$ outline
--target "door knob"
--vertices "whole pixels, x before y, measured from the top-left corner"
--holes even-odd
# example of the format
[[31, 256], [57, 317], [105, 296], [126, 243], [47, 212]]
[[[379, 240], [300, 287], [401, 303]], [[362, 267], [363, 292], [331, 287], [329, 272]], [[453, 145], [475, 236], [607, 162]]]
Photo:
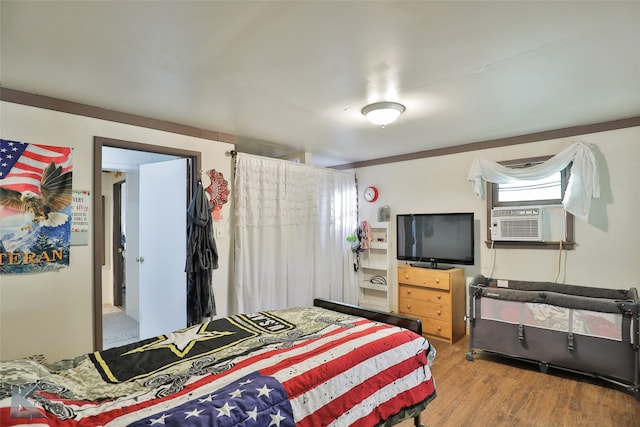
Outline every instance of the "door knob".
[[118, 254], [119, 253], [123, 253], [124, 252], [124, 248], [120, 247], [117, 249]]
[[136, 262], [142, 263], [144, 262], [144, 258], [142, 257], [136, 257]]

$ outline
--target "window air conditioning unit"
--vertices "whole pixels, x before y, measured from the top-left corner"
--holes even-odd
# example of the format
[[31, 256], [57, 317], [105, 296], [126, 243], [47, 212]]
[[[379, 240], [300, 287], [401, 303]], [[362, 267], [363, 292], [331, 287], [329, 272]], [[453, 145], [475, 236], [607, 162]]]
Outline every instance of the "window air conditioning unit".
[[491, 232], [492, 240], [497, 241], [545, 241], [546, 237], [545, 216], [544, 208], [539, 206], [519, 206], [515, 207], [497, 207], [492, 209], [491, 214]]

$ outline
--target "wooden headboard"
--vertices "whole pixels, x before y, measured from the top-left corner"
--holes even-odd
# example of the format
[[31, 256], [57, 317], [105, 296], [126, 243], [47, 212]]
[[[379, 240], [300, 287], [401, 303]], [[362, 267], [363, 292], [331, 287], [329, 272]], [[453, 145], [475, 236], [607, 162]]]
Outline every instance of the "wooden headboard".
[[422, 335], [422, 323], [420, 319], [413, 318], [401, 315], [388, 313], [380, 311], [363, 308], [355, 305], [319, 298], [314, 299], [314, 306], [319, 307], [346, 314], [363, 317], [371, 320], [389, 324], [405, 328]]

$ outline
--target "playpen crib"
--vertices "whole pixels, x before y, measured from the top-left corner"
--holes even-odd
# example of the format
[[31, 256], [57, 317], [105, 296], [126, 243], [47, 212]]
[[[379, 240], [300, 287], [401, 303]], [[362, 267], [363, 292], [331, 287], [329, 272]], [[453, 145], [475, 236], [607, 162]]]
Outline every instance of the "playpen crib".
[[537, 363], [543, 373], [550, 367], [572, 371], [603, 379], [623, 386], [640, 400], [639, 385], [639, 351], [640, 347], [639, 312], [640, 305], [636, 288], [625, 290], [608, 289], [544, 282], [499, 280], [478, 275], [469, 286], [469, 303], [470, 335], [468, 360], [474, 360], [474, 354], [485, 352], [498, 354]]

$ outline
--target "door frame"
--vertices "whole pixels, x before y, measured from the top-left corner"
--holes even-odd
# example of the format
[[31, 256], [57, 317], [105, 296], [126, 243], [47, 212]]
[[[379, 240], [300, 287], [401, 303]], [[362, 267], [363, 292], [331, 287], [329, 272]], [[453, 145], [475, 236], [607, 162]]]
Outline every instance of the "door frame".
[[102, 261], [105, 244], [103, 231], [104, 227], [102, 213], [102, 198], [98, 196], [102, 194], [102, 147], [110, 147], [138, 151], [171, 155], [188, 159], [188, 167], [187, 194], [190, 198], [196, 186], [201, 168], [201, 152], [170, 147], [160, 146], [96, 136], [95, 135], [93, 151], [93, 216], [93, 281], [93, 342], [94, 351], [102, 350], [103, 341], [102, 318]]

